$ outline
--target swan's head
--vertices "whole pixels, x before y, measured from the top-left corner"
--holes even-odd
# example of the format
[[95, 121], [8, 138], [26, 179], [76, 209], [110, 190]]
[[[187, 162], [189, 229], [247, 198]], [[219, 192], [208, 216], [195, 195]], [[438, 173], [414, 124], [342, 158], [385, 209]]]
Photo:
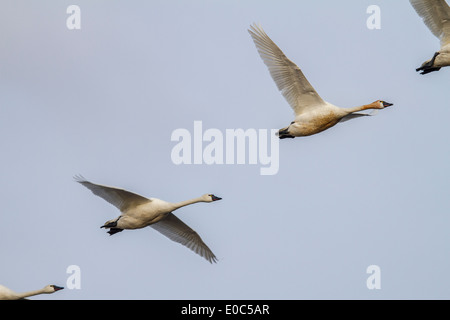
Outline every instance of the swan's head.
[[60, 290], [64, 289], [64, 287], [60, 287], [55, 285], [49, 285], [45, 286], [43, 292], [45, 293], [49, 293], [47, 294], [53, 293]]
[[217, 201], [223, 199], [219, 197], [218, 197], [213, 194], [206, 194], [202, 196], [203, 200], [206, 202], [212, 202]]
[[391, 103], [389, 103], [385, 101], [381, 100], [378, 100], [373, 103], [376, 104], [377, 104], [379, 108], [379, 109], [383, 109], [385, 108], [394, 105]]

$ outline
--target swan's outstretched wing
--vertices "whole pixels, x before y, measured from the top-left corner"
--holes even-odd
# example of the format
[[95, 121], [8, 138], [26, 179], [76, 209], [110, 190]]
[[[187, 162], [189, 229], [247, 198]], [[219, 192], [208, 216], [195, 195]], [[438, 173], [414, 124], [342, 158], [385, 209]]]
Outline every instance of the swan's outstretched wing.
[[371, 112], [367, 113], [352, 113], [342, 118], [339, 122], [340, 123], [357, 118], [367, 116], [374, 116], [379, 113], [377, 112], [380, 110], [372, 110]]
[[103, 198], [105, 200], [118, 208], [122, 212], [126, 211], [128, 208], [143, 204], [151, 201], [151, 200], [131, 192], [121, 189], [95, 184], [88, 181], [82, 176], [74, 176], [75, 180], [90, 190], [96, 195]]
[[445, 0], [410, 0], [411, 4], [419, 16], [422, 18], [424, 22], [433, 34], [441, 40], [441, 46], [443, 46], [450, 43], [450, 8]]
[[183, 245], [194, 251], [196, 253], [203, 257], [211, 263], [218, 261], [213, 253], [203, 241], [199, 235], [193, 230], [178, 218], [172, 213], [169, 213], [165, 218], [154, 224], [149, 225], [170, 239]]
[[340, 123], [357, 118], [365, 116], [371, 116], [370, 114], [360, 113], [354, 113], [350, 114], [344, 117], [339, 121]]
[[325, 103], [306, 78], [299, 67], [287, 58], [281, 50], [268, 36], [261, 27], [255, 24], [248, 30], [262, 59], [268, 68], [272, 77], [282, 94], [293, 109], [296, 115], [303, 113], [307, 108], [313, 108], [318, 105]]

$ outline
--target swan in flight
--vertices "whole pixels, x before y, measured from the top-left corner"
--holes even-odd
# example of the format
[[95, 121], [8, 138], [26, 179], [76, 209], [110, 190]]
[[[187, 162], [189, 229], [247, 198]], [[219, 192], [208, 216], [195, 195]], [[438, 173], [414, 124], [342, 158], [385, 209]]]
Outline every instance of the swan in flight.
[[299, 67], [286, 57], [279, 47], [270, 39], [261, 26], [254, 24], [248, 30], [262, 59], [268, 68], [271, 75], [278, 88], [289, 104], [295, 112], [295, 120], [288, 126], [279, 130], [278, 135], [280, 139], [291, 138], [316, 134], [330, 128], [338, 123], [359, 117], [373, 115], [369, 113], [358, 113], [361, 111], [372, 109], [383, 109], [394, 104], [379, 100], [375, 101], [369, 104], [351, 108], [341, 108], [331, 104], [323, 100], [314, 89], [302, 72]]
[[172, 212], [182, 207], [199, 202], [214, 202], [222, 199], [212, 194], [205, 194], [200, 197], [176, 203], [171, 203], [155, 198], [147, 198], [125, 190], [92, 183], [88, 181], [81, 176], [75, 176], [75, 180], [90, 190], [96, 195], [102, 198], [116, 207], [123, 213], [117, 218], [107, 221], [101, 228], [109, 229], [108, 233], [112, 235], [127, 229], [140, 229], [149, 226], [158, 231], [170, 239], [187, 247], [206, 259], [211, 263], [216, 262], [217, 258], [204, 242], [198, 234], [173, 214]]
[[48, 285], [41, 289], [22, 293], [17, 293], [10, 289], [2, 285], [0, 285], [0, 300], [17, 300], [24, 299], [31, 296], [42, 294], [50, 294], [63, 289], [65, 288], [61, 287], [54, 285]]
[[411, 4], [417, 13], [423, 20], [425, 24], [430, 30], [440, 41], [441, 49], [435, 53], [431, 59], [424, 62], [416, 71], [421, 71], [421, 74], [426, 74], [431, 72], [440, 70], [441, 67], [450, 66], [450, 8], [445, 0], [410, 0]]

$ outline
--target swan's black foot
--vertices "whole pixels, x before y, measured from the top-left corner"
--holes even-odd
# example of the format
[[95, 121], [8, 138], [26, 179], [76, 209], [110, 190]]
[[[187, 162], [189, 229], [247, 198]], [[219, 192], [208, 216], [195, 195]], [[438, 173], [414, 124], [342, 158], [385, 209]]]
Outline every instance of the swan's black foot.
[[123, 229], [117, 228], [110, 228], [110, 230], [106, 233], [110, 233], [108, 234], [112, 235], [119, 232], [123, 231]]
[[294, 136], [287, 134], [280, 134], [279, 137], [279, 139], [291, 138], [295, 138]]
[[115, 221], [112, 221], [108, 223], [106, 223], [102, 226], [99, 228], [112, 228], [117, 227], [117, 223], [121, 217], [120, 215]]
[[439, 54], [439, 52], [436, 52], [430, 61], [426, 62], [427, 63], [422, 64], [422, 66], [416, 69], [417, 72], [422, 71], [421, 74], [426, 74], [431, 72], [440, 70], [440, 67], [433, 67], [436, 58]]
[[109, 228], [116, 227], [117, 225], [117, 219], [116, 221], [110, 222], [106, 224], [105, 224], [99, 228]]
[[424, 70], [419, 74], [425, 75], [423, 74], [427, 74], [431, 72], [438, 71], [442, 68], [440, 67], [435, 67], [431, 68], [425, 68], [420, 70]]

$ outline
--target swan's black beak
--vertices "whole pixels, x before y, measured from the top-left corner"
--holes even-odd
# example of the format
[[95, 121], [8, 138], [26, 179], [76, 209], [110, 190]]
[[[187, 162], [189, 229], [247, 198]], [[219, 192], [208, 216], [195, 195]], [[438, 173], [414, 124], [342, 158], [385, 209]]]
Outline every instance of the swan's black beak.
[[385, 108], [393, 105], [394, 104], [390, 103], [383, 101], [383, 103], [382, 101], [383, 105]]
[[212, 199], [212, 201], [217, 201], [223, 199], [214, 195], [211, 195]]
[[57, 291], [64, 289], [64, 287], [60, 287], [55, 285], [53, 285], [54, 290]]

